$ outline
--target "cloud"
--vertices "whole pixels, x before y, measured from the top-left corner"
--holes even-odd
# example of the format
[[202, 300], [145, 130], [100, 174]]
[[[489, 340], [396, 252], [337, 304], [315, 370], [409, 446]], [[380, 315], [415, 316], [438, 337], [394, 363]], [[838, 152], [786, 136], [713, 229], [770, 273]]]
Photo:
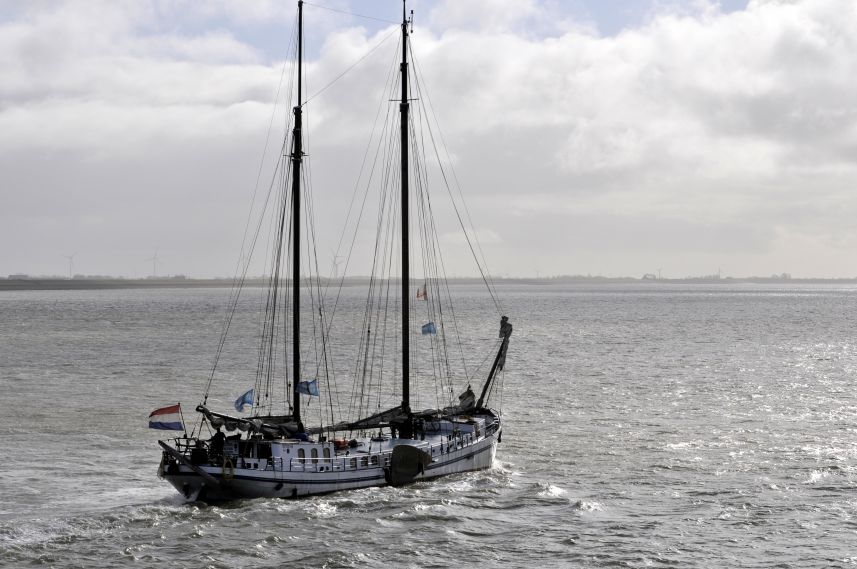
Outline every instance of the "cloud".
[[509, 33], [542, 36], [559, 29], [571, 27], [585, 28], [584, 26], [565, 18], [556, 19], [556, 9], [550, 10], [551, 5], [532, 0], [475, 0], [467, 2], [461, 2], [454, 0], [444, 0], [432, 8], [429, 15], [429, 23], [432, 28], [443, 30], [465, 30], [478, 33]]
[[[482, 245], [501, 273], [526, 272], [537, 257], [542, 273], [640, 273], [673, 263], [681, 275], [721, 265], [735, 273], [850, 274], [857, 200], [851, 188], [857, 172], [857, 59], [857, 5], [847, 0], [751, 1], [746, 9], [725, 13], [717, 3], [657, 3], [642, 23], [606, 37], [559, 2], [439, 2], [417, 18], [414, 68], [422, 74], [420, 102], [437, 116], [480, 232], [492, 237]], [[16, 253], [0, 247], [0, 272], [61, 272], [63, 259], [41, 261], [51, 242], [69, 242], [69, 235], [97, 246], [96, 226], [124, 233], [113, 254], [103, 254], [93, 272], [129, 272], [146, 270], [123, 260], [122, 248], [140, 250], [133, 256], [150, 257], [155, 242], [174, 244], [175, 265], [195, 274], [225, 274], [234, 266], [234, 255], [222, 255], [226, 234], [239, 233], [258, 172], [268, 126], [281, 131], [288, 105], [270, 106], [284, 66], [252, 32], [267, 36], [271, 24], [287, 29], [294, 15], [278, 1], [239, 5], [229, 2], [80, 2], [14, 4], [0, 24], [0, 158], [5, 175], [0, 190], [5, 206], [0, 243], [26, 232], [32, 236]], [[380, 88], [394, 66], [395, 37], [306, 106], [319, 207], [330, 207], [320, 225], [341, 218], [359, 168], [371, 118], [386, 107]], [[392, 25], [309, 14], [327, 30], [311, 51], [307, 67], [308, 93], [314, 94], [397, 29]], [[75, 262], [84, 271], [86, 251]]]

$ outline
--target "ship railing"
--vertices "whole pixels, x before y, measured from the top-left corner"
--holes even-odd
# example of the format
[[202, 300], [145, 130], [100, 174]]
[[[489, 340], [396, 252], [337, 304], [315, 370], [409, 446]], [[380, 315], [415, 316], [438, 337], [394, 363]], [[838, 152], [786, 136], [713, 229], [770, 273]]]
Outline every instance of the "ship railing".
[[173, 439], [175, 449], [180, 452], [188, 455], [195, 449], [205, 448], [204, 449], [209, 451], [209, 442], [199, 439], [187, 437], [179, 437]]
[[[179, 437], [172, 439], [175, 450], [186, 457], [194, 464], [208, 464], [210, 457], [210, 444], [206, 441], [194, 438], [186, 437]], [[164, 455], [169, 460], [173, 460], [165, 450]]]
[[[220, 467], [221, 462], [228, 459], [235, 468], [253, 468], [261, 470], [312, 472], [333, 472], [362, 470], [389, 466], [393, 450], [371, 453], [360, 452], [350, 455], [331, 457], [320, 457], [288, 458], [282, 457], [256, 458], [242, 457], [227, 452], [216, 457], [209, 455], [210, 447], [207, 441], [188, 438], [178, 438], [174, 440], [175, 449], [189, 457], [195, 452], [205, 451], [207, 460], [201, 462]], [[495, 432], [499, 426], [496, 421], [484, 428], [482, 434], [463, 432], [456, 432], [442, 439], [440, 443], [433, 444], [423, 447], [433, 459], [462, 449], [476, 443]]]
[[[312, 457], [281, 459], [276, 464], [280, 469], [303, 472], [327, 472], [356, 471], [381, 467], [386, 467], [390, 465], [392, 450], [387, 450], [379, 453], [356, 453], [352, 455], [340, 456], [330, 458], [320, 457]], [[484, 436], [461, 432], [452, 435], [440, 443], [429, 445], [427, 448], [423, 447], [433, 459], [440, 456], [468, 447], [478, 442], [496, 430], [496, 425], [493, 425], [493, 430], [488, 432], [487, 428]]]
[[[351, 455], [332, 457], [297, 457], [288, 459], [282, 458], [277, 465], [281, 469], [310, 472], [350, 471], [389, 466], [392, 454], [392, 449], [380, 452], [370, 453], [361, 452]], [[456, 432], [447, 437], [439, 443], [431, 444], [424, 448], [433, 459], [439, 456], [473, 445], [496, 431], [500, 422], [495, 420], [480, 433]]]
[[433, 445], [431, 448], [439, 447], [440, 454], [444, 454], [464, 448], [482, 440], [492, 433], [486, 429], [484, 433], [456, 432], [451, 435], [438, 445]]
[[488, 436], [494, 433], [499, 429], [500, 423], [499, 419], [495, 418], [490, 424], [485, 427], [485, 435]]

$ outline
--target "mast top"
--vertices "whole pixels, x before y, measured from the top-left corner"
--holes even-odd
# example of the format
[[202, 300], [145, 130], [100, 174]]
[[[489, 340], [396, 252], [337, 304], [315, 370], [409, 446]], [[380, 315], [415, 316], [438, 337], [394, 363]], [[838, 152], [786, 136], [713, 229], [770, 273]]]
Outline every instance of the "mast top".
[[[407, 9], [407, 0], [403, 0], [403, 21], [402, 19], [403, 28], [407, 34], [408, 32], [413, 33], [413, 13], [414, 15], [413, 8], [410, 12], [410, 18], [408, 18]], [[408, 25], [410, 26], [410, 30], [406, 30]]]

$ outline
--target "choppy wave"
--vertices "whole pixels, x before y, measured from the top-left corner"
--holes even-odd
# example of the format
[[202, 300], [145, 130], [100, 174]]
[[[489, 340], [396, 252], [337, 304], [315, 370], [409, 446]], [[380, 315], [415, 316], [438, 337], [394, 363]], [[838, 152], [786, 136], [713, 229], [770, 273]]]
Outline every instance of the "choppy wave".
[[146, 413], [169, 400], [195, 401], [209, 367], [218, 316], [211, 311], [228, 291], [205, 290], [27, 293], [26, 304], [0, 303], [0, 323], [27, 333], [3, 337], [0, 346], [4, 400], [15, 401], [15, 412], [0, 414], [0, 434], [6, 451], [0, 465], [0, 567], [135, 568], [414, 567], [488, 566], [507, 567], [820, 567], [854, 565], [853, 533], [857, 528], [857, 392], [854, 388], [857, 354], [853, 340], [853, 314], [857, 314], [857, 290], [827, 287], [775, 289], [735, 286], [669, 288], [653, 287], [510, 287], [503, 302], [517, 313], [505, 380], [504, 432], [494, 468], [400, 488], [374, 488], [297, 500], [249, 500], [213, 506], [185, 502], [154, 474], [158, 464], [157, 434], [145, 431]]

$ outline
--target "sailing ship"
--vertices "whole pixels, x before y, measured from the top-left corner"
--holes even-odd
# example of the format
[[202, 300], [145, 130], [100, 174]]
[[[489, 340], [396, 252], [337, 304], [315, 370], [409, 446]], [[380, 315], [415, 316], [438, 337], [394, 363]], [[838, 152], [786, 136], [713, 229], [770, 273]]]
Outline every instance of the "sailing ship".
[[[217, 412], [209, 408], [209, 395], [247, 268], [237, 280], [211, 376], [197, 412], [197, 426], [188, 434], [176, 405], [155, 411], [150, 419], [153, 427], [185, 430], [183, 436], [159, 441], [163, 456], [157, 472], [189, 500], [212, 501], [267, 497], [295, 497], [382, 485], [402, 485], [442, 476], [492, 467], [502, 430], [502, 417], [497, 405], [512, 326], [503, 312], [470, 237], [466, 239], [500, 319], [499, 334], [492, 330], [476, 365], [453, 364], [454, 343], [460, 341], [451, 287], [447, 285], [428, 193], [424, 139], [413, 134], [416, 126], [411, 106], [428, 95], [409, 81], [410, 36], [413, 18], [403, 6], [398, 73], [391, 73], [386, 98], [399, 104], [389, 111], [393, 136], [379, 137], [378, 147], [389, 147], [398, 160], [378, 161], [385, 170], [375, 177], [393, 188], [382, 198], [362, 323], [351, 338], [359, 337], [350, 366], [351, 402], [348, 418], [335, 417], [338, 405], [316, 405], [318, 420], [305, 411], [316, 397], [343, 397], [345, 390], [332, 380], [333, 317], [327, 290], [337, 281], [305, 273], [303, 237], [313, 238], [312, 222], [302, 231], [307, 209], [300, 200], [311, 200], [306, 183], [303, 119], [303, 1], [298, 1], [295, 68], [296, 88], [291, 117], [291, 145], [286, 134], [278, 166], [283, 172], [279, 199], [274, 200], [274, 243], [254, 387], [236, 400], [236, 411], [250, 404], [252, 415]], [[415, 408], [428, 377], [437, 382], [434, 408]], [[415, 249], [423, 272], [416, 280], [411, 270]], [[419, 212], [418, 231], [412, 231], [412, 208]], [[279, 381], [286, 395], [276, 403]], [[420, 356], [429, 356], [430, 363], [418, 364]], [[388, 326], [385, 317], [393, 316], [394, 323]], [[470, 386], [477, 381], [479, 396]]]

